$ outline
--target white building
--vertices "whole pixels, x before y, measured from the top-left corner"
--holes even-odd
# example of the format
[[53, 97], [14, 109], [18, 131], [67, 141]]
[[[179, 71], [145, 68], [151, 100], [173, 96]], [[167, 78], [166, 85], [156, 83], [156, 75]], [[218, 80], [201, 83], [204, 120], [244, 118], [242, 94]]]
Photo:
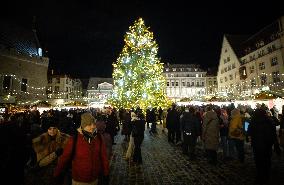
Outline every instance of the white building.
[[284, 40], [283, 32], [284, 26], [284, 17], [281, 17], [252, 36], [240, 36], [224, 35], [217, 76], [218, 84], [218, 89], [221, 94], [231, 96], [232, 98], [236, 98], [248, 96], [263, 90], [269, 90], [269, 91], [279, 95], [283, 95], [283, 90], [284, 68], [283, 64], [284, 54], [284, 48], [283, 50]]
[[[211, 86], [211, 89], [212, 95], [214, 90], [213, 85], [216, 87], [217, 85], [216, 77], [208, 77], [207, 79], [206, 75], [206, 71], [201, 69], [199, 65], [191, 64], [165, 64], [164, 67], [164, 71], [163, 73], [166, 79], [166, 93], [168, 97], [177, 101], [178, 101], [183, 98], [198, 99], [200, 99], [208, 93], [209, 93], [210, 87]], [[209, 85], [209, 81], [210, 83], [211, 85]]]
[[205, 76], [205, 94], [209, 96], [215, 96], [217, 94], [218, 90], [217, 80], [217, 76], [210, 75], [207, 74], [206, 78]]
[[74, 79], [67, 75], [51, 75], [48, 79], [48, 85], [47, 90], [48, 94], [48, 98], [52, 103], [53, 104], [63, 104], [71, 102], [76, 100], [81, 101], [82, 99], [82, 83], [80, 79]]
[[93, 77], [89, 79], [89, 81], [87, 89], [87, 96], [88, 102], [90, 106], [98, 107], [102, 107], [107, 101], [107, 100], [110, 96], [113, 89], [113, 79], [111, 78], [105, 78]]

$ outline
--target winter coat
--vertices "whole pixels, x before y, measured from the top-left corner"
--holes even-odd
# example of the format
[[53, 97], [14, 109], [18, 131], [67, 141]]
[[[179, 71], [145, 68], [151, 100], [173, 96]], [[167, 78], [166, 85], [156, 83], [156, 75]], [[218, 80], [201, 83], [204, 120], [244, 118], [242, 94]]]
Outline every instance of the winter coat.
[[130, 135], [131, 133], [132, 128], [131, 121], [131, 114], [127, 112], [126, 111], [123, 115], [122, 126], [121, 134], [124, 135]]
[[180, 123], [179, 124], [180, 120], [180, 116], [177, 110], [175, 109], [173, 109], [169, 111], [167, 115], [166, 121], [167, 129], [175, 130], [179, 129]]
[[[239, 110], [238, 109], [234, 109], [233, 111], [232, 109], [231, 116], [231, 120], [229, 126], [229, 132], [228, 134], [229, 138], [243, 140], [245, 139], [244, 131], [243, 126], [243, 119], [241, 115]], [[241, 134], [238, 136], [236, 136], [232, 133], [236, 130], [239, 130]]]
[[108, 158], [110, 161], [110, 159], [112, 155], [112, 139], [109, 133], [105, 132], [106, 125], [104, 121], [97, 121], [96, 123], [96, 127], [99, 134], [100, 133], [104, 142], [106, 146]]
[[33, 148], [36, 154], [38, 164], [40, 167], [45, 166], [46, 166], [56, 159], [57, 159], [55, 152], [58, 148], [64, 148], [68, 140], [69, 136], [68, 134], [62, 133], [58, 130], [58, 132], [54, 140], [51, 140], [51, 137], [47, 134], [49, 133], [44, 133], [38, 137], [33, 139], [32, 141], [33, 145]]
[[47, 134], [49, 133], [45, 133], [36, 138], [32, 140], [33, 148], [35, 152], [37, 160], [37, 164], [34, 168], [27, 171], [25, 175], [25, 184], [30, 184], [53, 185], [52, 176], [53, 178], [53, 173], [58, 161], [58, 157], [55, 153], [55, 151], [59, 148], [64, 148], [69, 138], [69, 135], [62, 133], [58, 131], [57, 135], [56, 135], [55, 139], [51, 140], [51, 137]]
[[251, 137], [251, 143], [254, 150], [259, 152], [261, 153], [267, 151], [271, 151], [272, 147], [272, 145], [277, 144], [277, 141], [276, 128], [274, 124], [272, 119], [267, 116], [265, 111], [260, 109], [257, 109], [252, 117], [251, 122], [249, 126], [248, 133]]
[[[106, 176], [109, 174], [109, 162], [107, 156], [107, 152], [106, 147], [101, 135], [97, 134], [94, 139], [92, 139], [90, 143], [85, 139], [80, 128], [79, 127], [77, 139], [76, 148], [72, 162], [72, 179], [79, 182], [83, 182], [87, 183], [95, 181], [98, 177], [100, 173]], [[57, 166], [54, 172], [54, 177], [58, 177], [68, 164], [70, 159], [73, 145], [73, 137], [69, 139], [69, 140], [66, 146], [62, 155], [59, 159]]]
[[137, 119], [134, 121], [133, 122], [132, 136], [135, 137], [144, 138], [145, 122], [146, 124], [145, 120]]
[[113, 136], [117, 135], [117, 133], [119, 129], [119, 123], [117, 118], [116, 113], [112, 112], [109, 116], [107, 120], [106, 127], [105, 131], [111, 135]]
[[184, 112], [182, 115], [180, 120], [181, 126], [182, 131], [187, 133], [191, 133], [190, 135], [194, 137], [198, 137], [196, 136], [201, 135], [199, 134], [200, 128], [199, 130], [200, 126], [200, 123], [196, 116], [195, 117], [192, 113], [188, 112]]
[[167, 116], [168, 113], [167, 110], [164, 110], [162, 114], [162, 120], [163, 120], [162, 124], [163, 128], [166, 128], [166, 124]]
[[205, 149], [213, 150], [217, 150], [219, 145], [219, 120], [216, 113], [212, 111], [209, 111], [204, 114], [203, 123], [203, 130], [202, 137], [204, 141]]

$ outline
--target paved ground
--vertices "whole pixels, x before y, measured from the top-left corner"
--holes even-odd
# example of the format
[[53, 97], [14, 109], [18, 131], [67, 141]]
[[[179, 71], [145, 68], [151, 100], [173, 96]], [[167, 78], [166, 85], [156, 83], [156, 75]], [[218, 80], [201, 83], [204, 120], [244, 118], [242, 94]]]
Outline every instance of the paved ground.
[[[213, 166], [209, 165], [203, 155], [201, 146], [198, 147], [197, 154], [198, 156], [196, 161], [190, 161], [188, 156], [183, 155], [180, 146], [176, 146], [168, 143], [166, 133], [162, 133], [158, 125], [158, 134], [154, 135], [150, 135], [148, 130], [145, 131], [145, 138], [142, 145], [142, 151], [143, 165], [136, 165], [125, 160], [125, 155], [128, 143], [123, 141], [123, 136], [120, 135], [116, 136], [116, 141], [117, 145], [114, 145], [114, 156], [111, 163], [110, 185], [252, 185], [254, 180], [254, 175], [255, 169], [249, 145], [246, 149], [246, 160], [245, 164], [239, 164], [236, 160], [224, 163], [220, 158], [217, 166]], [[273, 156], [272, 173], [272, 177], [271, 184], [276, 185], [284, 185], [284, 160]]]

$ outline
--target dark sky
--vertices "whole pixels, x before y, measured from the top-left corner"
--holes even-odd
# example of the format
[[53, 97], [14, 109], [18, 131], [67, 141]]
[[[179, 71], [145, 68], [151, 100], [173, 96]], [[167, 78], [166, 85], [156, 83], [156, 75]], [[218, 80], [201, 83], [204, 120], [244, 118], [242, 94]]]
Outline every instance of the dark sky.
[[[21, 4], [6, 17], [28, 28], [31, 27], [32, 17], [36, 14], [38, 35], [43, 48], [49, 52], [47, 54], [50, 59], [50, 67], [55, 69], [60, 72], [70, 74], [71, 76], [85, 78], [92, 76], [103, 77], [111, 77], [112, 71], [112, 63], [115, 62], [124, 44], [123, 39], [128, 28], [138, 17], [142, 17], [147, 25], [154, 34], [154, 37], [158, 44], [159, 48], [158, 52], [162, 62], [167, 63], [199, 63], [203, 68], [212, 67], [217, 67], [219, 60], [220, 50], [224, 33], [237, 34], [253, 34], [282, 15], [284, 15], [284, 8], [278, 3], [271, 1], [264, 3], [259, 1], [248, 5], [248, 1], [230, 1], [215, 3], [202, 2], [198, 3], [191, 1], [180, 1], [176, 0], [168, 1], [156, 1], [136, 0], [128, 1], [118, 0], [114, 1], [106, 0], [90, 0], [62, 1], [58, 0], [58, 2], [48, 1], [37, 1], [29, 3]], [[26, 7], [23, 12], [22, 6]]]

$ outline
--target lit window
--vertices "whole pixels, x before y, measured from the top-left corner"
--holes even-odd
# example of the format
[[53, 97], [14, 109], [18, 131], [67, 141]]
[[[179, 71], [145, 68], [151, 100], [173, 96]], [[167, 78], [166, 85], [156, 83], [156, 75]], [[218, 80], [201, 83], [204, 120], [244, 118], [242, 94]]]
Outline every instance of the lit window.
[[278, 60], [277, 57], [273, 57], [272, 59], [271, 57], [271, 66], [274, 66], [278, 64]]
[[4, 76], [3, 85], [3, 89], [8, 90], [10, 89], [11, 85], [11, 76]]
[[263, 62], [259, 63], [259, 68], [260, 70], [264, 70], [265, 68], [265, 64], [266, 63]]
[[275, 71], [277, 72], [272, 72], [273, 83], [280, 82], [280, 76], [279, 71]]
[[262, 74], [260, 77], [261, 85], [266, 85], [267, 81], [267, 78], [265, 74]]
[[254, 73], [254, 66], [250, 66], [250, 73]]
[[26, 92], [27, 92], [27, 79], [22, 78], [24, 79], [22, 79], [21, 87], [21, 91]]

